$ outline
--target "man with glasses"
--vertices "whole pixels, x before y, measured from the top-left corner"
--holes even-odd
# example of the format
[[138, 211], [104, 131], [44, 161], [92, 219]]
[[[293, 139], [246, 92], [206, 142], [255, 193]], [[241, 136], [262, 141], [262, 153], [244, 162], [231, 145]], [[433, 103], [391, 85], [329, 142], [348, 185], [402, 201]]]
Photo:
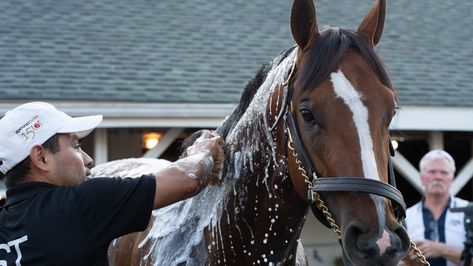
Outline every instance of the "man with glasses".
[[[455, 170], [455, 162], [451, 155], [442, 150], [432, 150], [423, 156], [419, 163], [420, 177], [424, 190], [424, 194], [422, 200], [408, 209], [406, 216], [405, 223], [409, 236], [415, 243], [422, 253], [428, 260], [431, 266], [447, 266], [460, 265], [461, 259], [461, 254], [464, 248], [464, 243], [466, 239], [466, 232], [464, 224], [464, 212], [453, 212], [449, 209], [454, 208], [464, 207], [468, 205], [468, 201], [452, 196], [449, 191], [453, 181]], [[409, 257], [414, 258], [413, 253]]]

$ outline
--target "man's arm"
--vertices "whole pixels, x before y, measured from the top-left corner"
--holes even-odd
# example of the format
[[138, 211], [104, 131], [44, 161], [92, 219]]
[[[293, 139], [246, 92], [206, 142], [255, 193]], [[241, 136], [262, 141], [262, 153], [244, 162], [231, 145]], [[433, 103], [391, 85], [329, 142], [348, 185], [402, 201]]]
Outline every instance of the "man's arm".
[[[207, 186], [209, 180], [212, 174], [219, 174], [216, 170], [220, 169], [224, 154], [223, 149], [224, 143], [221, 137], [206, 131], [196, 140], [194, 144], [187, 149], [188, 156], [172, 163], [154, 174], [156, 178], [156, 189], [153, 208], [155, 209], [163, 207], [195, 195]], [[219, 164], [214, 163], [219, 161]]]
[[462, 264], [461, 263], [461, 254], [463, 250], [449, 246], [444, 243], [427, 240], [420, 240], [415, 242], [417, 246], [424, 256], [428, 258], [436, 258], [441, 257], [453, 262], [458, 265]]

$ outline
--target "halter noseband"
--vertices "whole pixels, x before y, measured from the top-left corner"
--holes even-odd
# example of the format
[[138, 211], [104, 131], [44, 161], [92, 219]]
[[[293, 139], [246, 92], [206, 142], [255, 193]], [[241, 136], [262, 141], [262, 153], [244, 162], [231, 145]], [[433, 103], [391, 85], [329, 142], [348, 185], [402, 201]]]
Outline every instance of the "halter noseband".
[[283, 113], [287, 113], [286, 122], [286, 129], [288, 136], [288, 148], [292, 151], [305, 182], [308, 188], [307, 193], [307, 198], [317, 219], [327, 227], [332, 228], [337, 234], [340, 239], [341, 232], [338, 226], [332, 217], [327, 207], [319, 195], [320, 192], [358, 192], [378, 195], [390, 199], [392, 203], [395, 216], [399, 221], [405, 217], [406, 206], [401, 192], [396, 187], [394, 173], [390, 156], [394, 156], [394, 150], [390, 142], [390, 155], [388, 165], [389, 184], [376, 180], [359, 177], [331, 177], [321, 178], [317, 177], [316, 170], [302, 143], [297, 123], [292, 110], [288, 111], [286, 106], [290, 103], [289, 94], [289, 84], [294, 72], [295, 66], [295, 59], [287, 79], [283, 84], [284, 88], [283, 107], [278, 115], [274, 124], [269, 130], [273, 130]]

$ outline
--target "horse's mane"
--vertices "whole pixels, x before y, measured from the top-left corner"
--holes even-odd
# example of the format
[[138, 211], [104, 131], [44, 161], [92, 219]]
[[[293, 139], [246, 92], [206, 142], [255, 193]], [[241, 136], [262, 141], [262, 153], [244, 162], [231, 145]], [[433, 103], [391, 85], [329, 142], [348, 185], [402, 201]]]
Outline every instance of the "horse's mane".
[[[254, 96], [258, 90], [264, 82], [269, 72], [273, 67], [277, 66], [288, 56], [292, 53], [295, 48], [295, 45], [289, 49], [284, 51], [270, 63], [265, 64], [261, 66], [255, 75], [249, 80], [244, 89], [241, 95], [239, 104], [237, 106], [230, 116], [216, 129], [216, 132], [225, 139], [232, 130], [236, 124], [247, 110]], [[183, 152], [182, 156], [184, 156], [186, 148], [192, 145], [195, 141], [202, 133], [201, 130], [194, 133], [183, 141], [181, 148]]]
[[392, 85], [389, 77], [381, 60], [365, 39], [361, 36], [352, 30], [341, 29], [335, 28], [328, 28], [322, 31], [315, 45], [310, 48], [304, 58], [298, 77], [298, 87], [306, 89], [314, 88], [318, 86], [325, 80], [329, 78], [330, 73], [337, 71], [341, 60], [349, 49], [354, 49], [360, 52], [370, 66], [376, 73], [382, 84], [392, 89]]
[[240, 98], [240, 102], [234, 111], [222, 124], [217, 130], [220, 135], [225, 138], [246, 111], [254, 96], [265, 80], [269, 71], [275, 66], [279, 65], [295, 48], [295, 46], [289, 49], [284, 51], [277, 57], [271, 63], [262, 65], [258, 71], [253, 77], [247, 84], [244, 89]]

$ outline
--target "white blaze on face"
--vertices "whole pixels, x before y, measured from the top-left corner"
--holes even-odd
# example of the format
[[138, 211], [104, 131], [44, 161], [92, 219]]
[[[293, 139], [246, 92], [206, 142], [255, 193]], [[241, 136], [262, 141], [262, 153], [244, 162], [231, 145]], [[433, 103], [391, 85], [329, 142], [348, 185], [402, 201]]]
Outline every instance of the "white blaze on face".
[[[380, 179], [377, 170], [377, 165], [373, 149], [373, 144], [368, 119], [368, 110], [362, 101], [362, 97], [359, 93], [346, 78], [340, 70], [331, 74], [331, 79], [335, 93], [339, 97], [343, 100], [353, 115], [353, 121], [359, 138], [361, 162], [363, 167], [363, 177], [379, 181]], [[390, 245], [390, 239], [384, 234], [385, 214], [385, 205], [384, 198], [374, 195], [370, 195], [377, 210], [380, 237], [380, 241], [377, 243], [380, 249], [381, 256]]]
[[343, 99], [344, 102], [353, 114], [353, 119], [358, 135], [360, 143], [362, 165], [364, 177], [380, 181], [377, 170], [377, 166], [373, 150], [373, 146], [370, 129], [368, 122], [368, 111], [361, 100], [361, 96], [346, 78], [341, 71], [331, 73], [331, 80], [333, 84], [333, 88], [337, 96]]

